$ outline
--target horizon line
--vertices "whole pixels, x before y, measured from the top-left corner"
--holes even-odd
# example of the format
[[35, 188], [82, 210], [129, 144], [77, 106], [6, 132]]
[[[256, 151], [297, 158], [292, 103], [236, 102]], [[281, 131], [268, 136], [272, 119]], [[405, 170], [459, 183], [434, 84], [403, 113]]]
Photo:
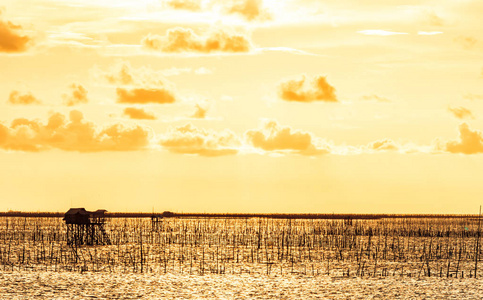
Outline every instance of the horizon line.
[[[150, 218], [154, 217], [159, 218], [261, 218], [284, 219], [373, 219], [396, 218], [471, 218], [479, 217], [479, 214], [426, 214], [422, 213], [414, 214], [397, 214], [379, 213], [375, 214], [371, 213], [181, 213], [166, 211], [162, 212], [105, 212], [105, 218]], [[0, 212], [0, 217], [63, 217], [66, 212], [51, 212], [7, 211], [5, 212]]]

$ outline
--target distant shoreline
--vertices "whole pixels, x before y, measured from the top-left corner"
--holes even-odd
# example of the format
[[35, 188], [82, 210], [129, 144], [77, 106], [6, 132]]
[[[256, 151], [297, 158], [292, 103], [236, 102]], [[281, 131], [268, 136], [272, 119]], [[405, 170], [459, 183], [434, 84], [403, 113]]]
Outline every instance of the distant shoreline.
[[[160, 218], [261, 218], [284, 219], [366, 219], [381, 219], [388, 218], [395, 219], [402, 218], [400, 219], [415, 218], [421, 219], [438, 218], [478, 218], [478, 214], [341, 214], [337, 213], [331, 214], [327, 213], [305, 214], [292, 214], [276, 213], [272, 214], [266, 213], [183, 213], [165, 212], [161, 213], [131, 212], [107, 212], [104, 217], [111, 218], [150, 218], [154, 216]], [[6, 212], [0, 212], [0, 217], [13, 217], [52, 218], [64, 216], [64, 212], [33, 212], [10, 211]]]

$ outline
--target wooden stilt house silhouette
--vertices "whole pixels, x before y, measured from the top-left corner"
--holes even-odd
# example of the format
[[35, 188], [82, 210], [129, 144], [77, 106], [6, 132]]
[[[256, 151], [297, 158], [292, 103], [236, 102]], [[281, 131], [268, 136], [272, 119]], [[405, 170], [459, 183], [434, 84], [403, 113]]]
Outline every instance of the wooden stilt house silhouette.
[[105, 224], [106, 220], [105, 215], [106, 210], [88, 211], [83, 208], [70, 208], [65, 214], [63, 220], [65, 221], [67, 228], [67, 245], [110, 245], [110, 240], [105, 230]]
[[165, 211], [161, 214], [152, 214], [151, 217], [151, 227], [153, 231], [163, 230], [163, 218], [169, 217], [173, 217], [174, 215], [175, 214], [169, 211]]

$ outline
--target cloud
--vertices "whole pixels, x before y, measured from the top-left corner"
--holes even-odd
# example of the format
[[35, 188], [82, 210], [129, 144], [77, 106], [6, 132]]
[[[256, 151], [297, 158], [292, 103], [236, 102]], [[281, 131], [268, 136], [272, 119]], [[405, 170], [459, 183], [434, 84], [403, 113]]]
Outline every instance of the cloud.
[[228, 130], [221, 132], [217, 132], [210, 130], [199, 129], [188, 123], [187, 125], [170, 129], [160, 140], [160, 145], [162, 146], [171, 152], [185, 154], [194, 154], [202, 156], [215, 156], [230, 155], [238, 153], [240, 142], [237, 136], [232, 132]]
[[168, 53], [202, 53], [206, 54], [211, 53], [217, 53], [221, 52], [230, 53], [249, 52], [252, 47], [248, 39], [244, 36], [240, 34], [235, 34], [220, 30], [212, 32], [204, 36], [200, 36], [193, 32], [193, 30], [179, 27], [168, 30], [166, 35], [162, 36], [150, 34], [142, 39], [142, 45], [147, 49]]
[[130, 90], [122, 88], [116, 88], [117, 98], [118, 103], [136, 104], [157, 103], [159, 104], [174, 103], [176, 100], [173, 92], [165, 88], [135, 88]]
[[73, 106], [79, 104], [83, 104], [88, 103], [87, 92], [87, 91], [82, 85], [73, 83], [70, 87], [72, 93], [68, 94], [64, 94], [63, 96], [65, 105], [69, 106]]
[[197, 11], [201, 10], [201, 1], [193, 0], [171, 0], [166, 3], [170, 8], [176, 9], [187, 10], [192, 11]]
[[263, 0], [238, 0], [228, 9], [228, 13], [239, 14], [249, 21], [258, 20], [267, 20], [271, 18], [269, 13], [263, 6]]
[[396, 35], [406, 35], [409, 33], [403, 32], [399, 32], [383, 30], [363, 30], [357, 32], [366, 35], [387, 36]]
[[125, 115], [132, 119], [139, 119], [152, 120], [156, 120], [156, 116], [153, 114], [149, 112], [146, 112], [144, 109], [140, 108], [128, 107], [124, 109], [124, 115]]
[[22, 94], [18, 91], [15, 90], [11, 92], [9, 96], [8, 103], [13, 104], [20, 105], [41, 104], [41, 101], [40, 101], [36, 98], [29, 92], [29, 93]]
[[330, 150], [331, 154], [342, 155], [349, 155], [372, 154], [384, 152], [396, 152], [400, 154], [425, 153], [435, 153], [435, 145], [419, 145], [411, 142], [405, 143], [399, 143], [389, 138], [384, 138], [377, 140], [373, 141], [365, 145], [336, 145], [330, 144]]
[[92, 69], [94, 76], [98, 79], [105, 79], [111, 84], [124, 87], [116, 87], [117, 103], [136, 104], [159, 103], [157, 104], [174, 103], [177, 99], [176, 90], [174, 85], [163, 76], [163, 71], [155, 71], [148, 67], [132, 68], [129, 62], [122, 61], [115, 64], [109, 71], [104, 71], [97, 68]]
[[130, 64], [125, 62], [120, 64], [114, 69], [117, 69], [109, 73], [105, 73], [104, 75], [108, 82], [112, 84], [118, 84], [127, 85], [132, 84], [135, 82], [134, 81], [130, 65]]
[[448, 111], [450, 111], [456, 118], [460, 119], [469, 118], [474, 119], [474, 116], [470, 110], [464, 107], [458, 106], [460, 107], [448, 107]]
[[455, 37], [454, 41], [459, 44], [466, 50], [470, 50], [476, 45], [477, 41], [476, 39], [470, 36], [460, 36], [456, 38]]
[[204, 108], [202, 107], [198, 104], [196, 104], [196, 109], [195, 113], [190, 117], [195, 118], [202, 119], [206, 118], [207, 110], [207, 108]]
[[205, 72], [204, 75], [211, 70], [201, 68], [194, 70], [190, 68], [172, 68], [160, 70], [153, 70], [152, 68], [144, 66], [137, 68], [133, 68], [128, 61], [120, 61], [112, 66], [109, 70], [105, 71], [95, 67], [91, 70], [96, 80], [107, 80], [107, 82], [113, 85], [128, 87], [135, 87], [145, 89], [157, 89], [161, 87], [174, 95], [175, 85], [165, 78], [165, 76], [169, 76], [180, 75], [184, 73], [190, 73], [201, 74], [200, 72]]
[[446, 151], [453, 153], [474, 154], [483, 152], [483, 137], [481, 132], [476, 130], [472, 131], [467, 123], [462, 123], [459, 127], [459, 140], [455, 141], [450, 141], [446, 143]]
[[120, 61], [112, 66], [109, 70], [105, 71], [95, 67], [91, 70], [96, 80], [107, 80], [107, 82], [113, 85], [134, 86], [148, 86], [173, 85], [164, 77], [171, 76], [176, 76], [186, 74], [205, 75], [214, 73], [212, 69], [201, 67], [194, 69], [185, 67], [181, 68], [173, 67], [166, 69], [154, 70], [148, 67], [133, 68], [128, 61]]
[[344, 155], [349, 155], [372, 154], [384, 152], [396, 152], [400, 154], [425, 153], [435, 153], [435, 150], [441, 152], [441, 145], [440, 147], [433, 145], [419, 145], [411, 142], [405, 143], [399, 143], [389, 138], [383, 138], [378, 140], [373, 141], [365, 145], [330, 145], [331, 154]]
[[9, 136], [9, 129], [5, 126], [0, 123], [0, 147], [7, 143], [6, 142]]
[[276, 121], [270, 120], [266, 120], [261, 129], [250, 130], [245, 133], [247, 141], [254, 147], [269, 152], [288, 152], [306, 155], [312, 155], [325, 153], [329, 153], [330, 151], [327, 145], [321, 145], [321, 143], [317, 143], [311, 133], [291, 129], [291, 127], [279, 125]]
[[[262, 21], [271, 19], [271, 16], [267, 9], [263, 5], [263, 0], [236, 0], [232, 1], [228, 1], [229, 4], [226, 5], [222, 4], [222, 13], [227, 14], [237, 14], [249, 21], [257, 20]], [[201, 0], [168, 0], [165, 4], [167, 7], [178, 10], [186, 10], [194, 12], [200, 12], [203, 8], [203, 4]], [[207, 6], [217, 6], [217, 1], [212, 1]]]
[[22, 52], [26, 51], [31, 41], [30, 37], [20, 34], [19, 31], [21, 31], [22, 27], [14, 24], [8, 21], [1, 19], [1, 10], [0, 12], [0, 52], [11, 53], [15, 53]]
[[279, 95], [281, 99], [289, 101], [304, 102], [320, 101], [331, 102], [339, 102], [335, 94], [335, 88], [328, 83], [325, 76], [315, 76], [308, 80], [304, 74], [300, 80], [295, 79], [286, 81], [281, 83], [279, 87]]
[[371, 143], [368, 145], [368, 149], [376, 151], [377, 151], [398, 150], [399, 148], [394, 141], [393, 141], [389, 139], [384, 139], [376, 141], [375, 141]]
[[69, 120], [63, 115], [59, 113], [52, 114], [48, 120], [47, 125], [35, 120], [30, 120], [22, 118], [15, 119], [9, 127], [0, 124], [0, 148], [9, 150], [30, 151], [39, 151], [51, 149], [59, 149], [67, 151], [89, 152], [110, 151], [129, 151], [145, 149], [149, 142], [149, 132], [145, 129], [139, 126], [126, 126], [122, 124], [116, 124], [102, 128], [89, 121], [84, 120], [83, 114], [80, 111], [74, 110], [69, 113]]
[[374, 94], [370, 95], [366, 95], [361, 98], [365, 101], [373, 101], [378, 102], [387, 103], [391, 102], [388, 98], [380, 96]]

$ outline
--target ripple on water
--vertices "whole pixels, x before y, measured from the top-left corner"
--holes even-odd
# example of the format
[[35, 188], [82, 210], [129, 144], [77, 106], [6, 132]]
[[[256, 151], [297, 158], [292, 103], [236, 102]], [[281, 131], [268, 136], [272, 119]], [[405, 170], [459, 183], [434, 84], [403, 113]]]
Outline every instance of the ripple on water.
[[326, 276], [263, 276], [246, 274], [236, 275], [204, 275], [144, 274], [90, 273], [18, 271], [0, 274], [0, 299], [24, 299], [28, 298], [49, 299], [75, 299], [98, 298], [104, 299], [175, 298], [183, 299], [194, 298], [219, 298], [223, 299], [244, 298], [258, 299], [273, 298], [306, 298], [361, 299], [388, 299], [424, 298], [479, 299], [483, 291], [483, 282], [470, 279], [464, 280], [455, 279], [427, 278], [421, 279], [392, 277], [363, 279], [359, 278], [334, 278]]

